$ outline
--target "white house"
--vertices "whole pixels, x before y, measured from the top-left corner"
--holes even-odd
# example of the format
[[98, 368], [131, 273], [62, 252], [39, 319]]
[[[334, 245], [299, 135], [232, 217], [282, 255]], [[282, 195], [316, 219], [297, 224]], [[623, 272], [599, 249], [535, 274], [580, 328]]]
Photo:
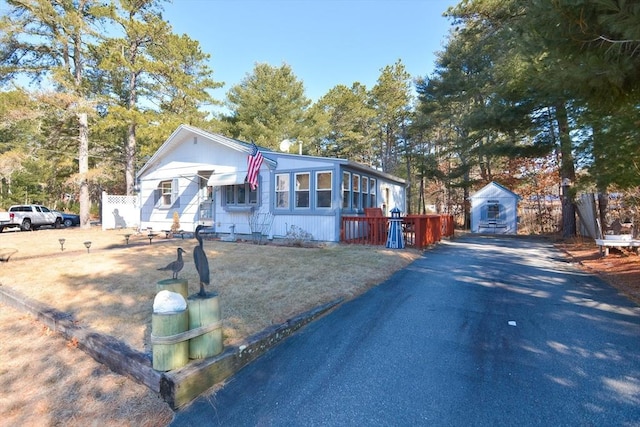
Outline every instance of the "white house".
[[[341, 216], [362, 214], [367, 207], [379, 207], [386, 215], [394, 206], [405, 212], [405, 180], [347, 160], [291, 154], [260, 149], [264, 159], [259, 172], [257, 189], [253, 190], [245, 180], [247, 173], [247, 162], [252, 148], [251, 144], [181, 124], [137, 173], [140, 202], [140, 227], [166, 231], [172, 227], [174, 211], [178, 213], [181, 229], [192, 232], [199, 223], [209, 226], [217, 233], [250, 234], [258, 230], [269, 237], [283, 237], [295, 226], [312, 235], [313, 240], [336, 242], [340, 240]], [[256, 229], [258, 222], [265, 227]]]
[[517, 234], [517, 225], [518, 221], [517, 212], [517, 204], [521, 197], [496, 182], [491, 182], [470, 197], [471, 201], [471, 232], [476, 233]]

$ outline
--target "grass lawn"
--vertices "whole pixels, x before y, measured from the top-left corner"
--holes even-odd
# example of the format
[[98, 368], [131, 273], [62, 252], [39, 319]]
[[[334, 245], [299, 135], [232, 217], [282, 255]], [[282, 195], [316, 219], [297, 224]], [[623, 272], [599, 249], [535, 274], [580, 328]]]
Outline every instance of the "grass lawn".
[[[192, 256], [196, 239], [165, 238], [163, 234], [156, 236], [151, 245], [146, 235], [132, 235], [127, 246], [124, 235], [128, 230], [43, 229], [33, 232], [0, 232], [0, 254], [14, 252], [9, 262], [0, 264], [0, 287], [9, 287], [31, 298], [71, 314], [79, 324], [118, 338], [136, 350], [149, 352], [152, 306], [157, 281], [170, 278], [170, 273], [157, 270], [175, 259], [178, 246], [186, 249], [185, 265], [179, 276], [188, 280], [190, 294], [199, 291], [198, 278]], [[32, 318], [0, 304], [0, 380], [4, 386], [0, 399], [0, 418], [10, 425], [121, 426], [166, 426], [174, 414], [167, 404], [144, 386], [110, 371], [77, 348], [77, 343], [66, 341]], [[282, 322], [295, 315], [341, 296], [352, 297], [383, 281], [394, 272], [420, 256], [419, 252], [411, 250], [388, 250], [378, 247], [336, 245], [308, 248], [233, 243], [205, 240], [205, 247], [211, 271], [211, 290], [219, 293], [225, 345], [232, 345], [272, 324]], [[89, 252], [83, 245], [91, 240]], [[65, 238], [63, 251], [58, 241]]]
[[[188, 279], [190, 295], [199, 290], [198, 278], [192, 255], [196, 239], [165, 238], [163, 233], [155, 237], [151, 245], [145, 234], [131, 236], [128, 246], [123, 235], [129, 231], [73, 228], [56, 230], [44, 229], [33, 232], [4, 232], [0, 234], [0, 251], [17, 250], [7, 263], [0, 264], [0, 285], [12, 288], [31, 298], [70, 314], [82, 325], [120, 339], [139, 351], [149, 351], [152, 306], [157, 282], [171, 277], [171, 273], [157, 270], [175, 259], [178, 246], [186, 250], [184, 267], [178, 277]], [[342, 296], [350, 298], [383, 281], [392, 273], [416, 259], [421, 253], [410, 250], [388, 250], [382, 247], [343, 245], [331, 245], [316, 247], [290, 247], [274, 245], [257, 245], [250, 242], [232, 243], [205, 239], [205, 248], [211, 272], [211, 290], [219, 294], [222, 314], [225, 345], [232, 345], [270, 325], [280, 323], [297, 314]], [[60, 237], [65, 239], [63, 251], [59, 242]], [[92, 241], [88, 251], [83, 244]]]

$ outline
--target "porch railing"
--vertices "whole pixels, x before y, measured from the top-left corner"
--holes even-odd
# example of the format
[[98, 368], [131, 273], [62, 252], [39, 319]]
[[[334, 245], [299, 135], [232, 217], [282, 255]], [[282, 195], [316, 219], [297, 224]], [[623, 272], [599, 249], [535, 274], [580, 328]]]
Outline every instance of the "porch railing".
[[[454, 236], [454, 223], [452, 215], [437, 215], [408, 215], [402, 218], [402, 224], [404, 236], [405, 246], [421, 249], [438, 242], [444, 237]], [[386, 245], [389, 223], [389, 218], [378, 216], [343, 216], [341, 226], [341, 242], [353, 244]]]

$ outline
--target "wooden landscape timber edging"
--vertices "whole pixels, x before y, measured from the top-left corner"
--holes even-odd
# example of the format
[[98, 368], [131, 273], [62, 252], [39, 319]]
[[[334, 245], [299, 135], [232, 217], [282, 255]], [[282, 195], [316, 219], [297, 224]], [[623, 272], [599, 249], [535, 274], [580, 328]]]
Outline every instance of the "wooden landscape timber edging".
[[98, 333], [78, 325], [72, 315], [60, 311], [39, 302], [31, 299], [10, 288], [0, 285], [0, 301], [18, 310], [30, 313], [52, 330], [61, 334], [65, 339], [72, 340], [79, 348], [99, 362], [105, 365], [114, 372], [127, 376], [146, 386], [156, 393], [160, 393], [160, 380], [162, 374], [152, 368], [148, 356], [131, 348], [125, 343], [110, 336]]
[[227, 348], [219, 355], [206, 359], [192, 361], [185, 367], [164, 373], [161, 381], [160, 392], [163, 399], [174, 409], [181, 408], [215, 385], [225, 380], [301, 328], [343, 302], [343, 298], [339, 298], [326, 304], [322, 305], [288, 320], [282, 324], [273, 326], [248, 338], [244, 344]]
[[126, 376], [144, 385], [161, 396], [174, 410], [184, 406], [215, 385], [223, 381], [307, 324], [324, 314], [345, 300], [340, 298], [301, 314], [279, 325], [275, 325], [248, 338], [245, 343], [238, 346], [229, 347], [219, 355], [207, 359], [193, 360], [185, 367], [164, 373], [153, 369], [150, 358], [144, 353], [134, 350], [125, 343], [110, 336], [95, 332], [78, 325], [76, 320], [68, 313], [62, 312], [25, 296], [18, 292], [0, 284], [0, 302], [24, 312], [28, 312], [51, 329], [77, 344], [77, 347], [116, 373]]

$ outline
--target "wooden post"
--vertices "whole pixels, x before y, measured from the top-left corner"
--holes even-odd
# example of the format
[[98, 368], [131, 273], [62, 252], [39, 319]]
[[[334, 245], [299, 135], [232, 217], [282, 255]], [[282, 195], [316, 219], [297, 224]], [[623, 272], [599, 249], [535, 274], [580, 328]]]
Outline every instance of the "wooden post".
[[189, 358], [194, 359], [201, 359], [214, 356], [222, 352], [223, 348], [223, 340], [219, 299], [217, 293], [207, 293], [204, 297], [197, 294], [191, 295], [188, 299], [189, 325], [189, 330], [202, 328], [204, 333], [189, 340]]
[[157, 282], [156, 289], [157, 292], [164, 290], [175, 292], [181, 294], [186, 301], [188, 297], [188, 283], [187, 279], [166, 279]]
[[189, 359], [189, 345], [187, 340], [175, 343], [165, 344], [153, 344], [153, 337], [170, 337], [187, 331], [188, 327], [188, 312], [186, 309], [181, 311], [165, 313], [152, 313], [152, 337], [153, 369], [160, 371], [167, 371], [179, 368], [187, 364]]

